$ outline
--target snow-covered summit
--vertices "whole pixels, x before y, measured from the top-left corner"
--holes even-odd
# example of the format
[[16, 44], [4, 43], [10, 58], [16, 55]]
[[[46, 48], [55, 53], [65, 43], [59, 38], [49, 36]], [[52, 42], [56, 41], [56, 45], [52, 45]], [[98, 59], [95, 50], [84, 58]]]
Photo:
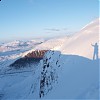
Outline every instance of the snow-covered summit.
[[93, 52], [94, 48], [90, 45], [93, 44], [95, 44], [97, 42], [99, 45], [99, 22], [100, 20], [98, 19], [89, 24], [84, 28], [73, 36], [67, 41], [63, 45], [60, 49], [62, 52], [62, 53], [67, 54], [71, 54], [78, 55], [92, 59], [93, 54], [94, 50]]
[[95, 44], [97, 42], [99, 45], [99, 23], [100, 19], [99, 18], [91, 22], [84, 27], [78, 32], [74, 34], [69, 37], [65, 36], [65, 37], [50, 39], [51, 40], [46, 41], [43, 43], [39, 45], [34, 48], [23, 54], [24, 55], [35, 50], [58, 50], [62, 52], [64, 54], [70, 54], [77, 55], [85, 57], [92, 59], [93, 54], [93, 50], [94, 50], [92, 46], [91, 45], [91, 44]]
[[93, 28], [94, 26], [97, 27], [98, 27], [99, 21], [100, 23], [100, 18], [98, 18], [92, 21], [88, 24], [84, 26], [81, 30], [84, 30], [89, 28]]

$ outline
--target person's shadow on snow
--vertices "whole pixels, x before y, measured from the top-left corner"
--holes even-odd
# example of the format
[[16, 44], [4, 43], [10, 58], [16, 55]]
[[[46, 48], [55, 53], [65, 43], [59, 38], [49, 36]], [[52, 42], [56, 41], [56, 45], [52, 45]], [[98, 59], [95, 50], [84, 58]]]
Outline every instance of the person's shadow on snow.
[[91, 44], [94, 48], [93, 59], [94, 60], [98, 60], [98, 44], [97, 43], [93, 44], [95, 45]]

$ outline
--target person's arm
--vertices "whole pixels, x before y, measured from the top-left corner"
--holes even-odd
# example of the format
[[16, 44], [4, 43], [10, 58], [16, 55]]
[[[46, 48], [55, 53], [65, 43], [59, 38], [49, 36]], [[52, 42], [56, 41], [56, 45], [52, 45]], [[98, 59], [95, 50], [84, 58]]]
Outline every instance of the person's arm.
[[94, 47], [94, 45], [92, 43], [91, 45]]

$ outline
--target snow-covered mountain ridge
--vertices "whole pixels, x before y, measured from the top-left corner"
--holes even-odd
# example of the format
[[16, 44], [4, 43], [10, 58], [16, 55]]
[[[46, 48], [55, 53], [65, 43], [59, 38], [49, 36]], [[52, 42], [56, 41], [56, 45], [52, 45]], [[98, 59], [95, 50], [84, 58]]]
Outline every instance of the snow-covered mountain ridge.
[[[31, 63], [31, 67], [29, 68], [23, 68], [16, 70], [17, 69], [12, 69], [8, 70], [5, 65], [6, 72], [4, 74], [0, 75], [0, 83], [1, 81], [0, 90], [0, 97], [2, 100], [9, 99], [60, 99], [99, 99], [99, 60], [91, 60], [93, 59], [93, 55], [94, 49], [91, 44], [94, 44], [99, 41], [99, 20], [97, 19], [83, 28], [82, 30], [70, 37], [66, 37], [53, 39], [46, 41], [43, 43], [36, 46], [32, 49], [31, 50], [22, 52], [22, 53], [20, 57], [22, 58], [38, 50], [48, 50], [45, 54], [43, 58], [37, 65], [33, 63]], [[28, 62], [27, 60], [24, 62]], [[1, 71], [3, 73], [2, 68]]]

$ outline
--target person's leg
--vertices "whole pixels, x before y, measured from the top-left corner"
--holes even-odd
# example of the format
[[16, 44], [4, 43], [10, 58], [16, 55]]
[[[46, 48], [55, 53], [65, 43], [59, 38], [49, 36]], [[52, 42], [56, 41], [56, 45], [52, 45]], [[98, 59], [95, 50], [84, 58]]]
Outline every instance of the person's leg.
[[96, 60], [98, 60], [98, 53], [96, 53]]
[[93, 60], [95, 60], [95, 51], [93, 55]]

